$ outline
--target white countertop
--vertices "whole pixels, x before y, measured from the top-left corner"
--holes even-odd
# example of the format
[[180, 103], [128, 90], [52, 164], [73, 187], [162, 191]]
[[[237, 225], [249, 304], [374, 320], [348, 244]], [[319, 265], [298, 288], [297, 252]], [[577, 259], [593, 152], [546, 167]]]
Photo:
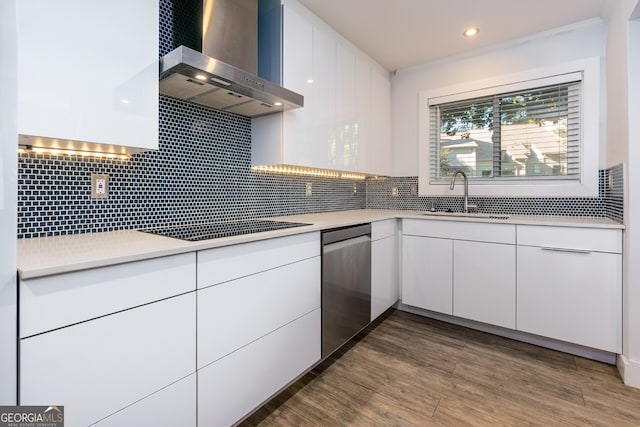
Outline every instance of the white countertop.
[[[557, 226], [622, 229], [622, 224], [606, 218], [509, 215], [507, 219], [494, 218], [429, 215], [414, 211], [364, 209], [323, 213], [276, 217], [268, 219], [306, 223], [311, 225], [286, 229], [193, 242], [185, 241], [132, 230], [25, 239], [18, 240], [17, 268], [21, 279], [27, 279], [153, 258], [206, 249], [339, 227], [394, 218], [416, 218], [433, 220], [500, 223]], [[498, 217], [507, 215], [494, 215]]]

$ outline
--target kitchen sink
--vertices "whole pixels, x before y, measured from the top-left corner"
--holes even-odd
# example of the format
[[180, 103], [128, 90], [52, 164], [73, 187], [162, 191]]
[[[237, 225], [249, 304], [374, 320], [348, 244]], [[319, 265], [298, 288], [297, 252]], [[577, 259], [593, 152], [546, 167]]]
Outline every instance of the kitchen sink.
[[496, 219], [505, 220], [510, 217], [507, 215], [494, 214], [476, 213], [451, 212], [427, 212], [423, 214], [427, 216], [450, 217], [456, 217], [477, 218]]

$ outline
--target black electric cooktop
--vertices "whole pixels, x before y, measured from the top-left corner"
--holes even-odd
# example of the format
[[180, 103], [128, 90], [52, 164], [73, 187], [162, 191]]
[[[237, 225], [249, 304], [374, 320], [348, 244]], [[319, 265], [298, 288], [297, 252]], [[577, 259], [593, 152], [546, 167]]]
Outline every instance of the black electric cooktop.
[[289, 228], [309, 225], [311, 224], [301, 223], [267, 220], [246, 220], [242, 221], [199, 224], [169, 227], [165, 227], [143, 230], [144, 232], [190, 241], [197, 241], [262, 232]]

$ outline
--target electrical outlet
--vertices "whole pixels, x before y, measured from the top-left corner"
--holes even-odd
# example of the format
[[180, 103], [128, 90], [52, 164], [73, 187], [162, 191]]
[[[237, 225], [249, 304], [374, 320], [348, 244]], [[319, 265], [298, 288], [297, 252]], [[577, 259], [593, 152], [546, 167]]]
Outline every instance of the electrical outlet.
[[397, 197], [398, 195], [398, 187], [395, 187], [395, 186], [391, 188], [391, 196], [393, 197]]
[[417, 196], [417, 185], [413, 184], [410, 188], [410, 194], [413, 196]]
[[91, 198], [98, 199], [107, 199], [109, 195], [109, 174], [91, 174]]
[[308, 197], [312, 196], [312, 184], [311, 182], [307, 182], [305, 188], [305, 195]]
[[357, 195], [357, 184], [354, 184], [353, 187], [353, 195]]

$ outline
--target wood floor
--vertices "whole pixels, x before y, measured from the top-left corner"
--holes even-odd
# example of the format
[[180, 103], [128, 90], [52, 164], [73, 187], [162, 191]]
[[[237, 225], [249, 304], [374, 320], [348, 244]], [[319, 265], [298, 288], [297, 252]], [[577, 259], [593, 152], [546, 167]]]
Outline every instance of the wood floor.
[[283, 392], [240, 425], [245, 426], [457, 426], [554, 425], [640, 426], [640, 390], [623, 384], [615, 367], [562, 353], [398, 311], [391, 311], [328, 360]]

